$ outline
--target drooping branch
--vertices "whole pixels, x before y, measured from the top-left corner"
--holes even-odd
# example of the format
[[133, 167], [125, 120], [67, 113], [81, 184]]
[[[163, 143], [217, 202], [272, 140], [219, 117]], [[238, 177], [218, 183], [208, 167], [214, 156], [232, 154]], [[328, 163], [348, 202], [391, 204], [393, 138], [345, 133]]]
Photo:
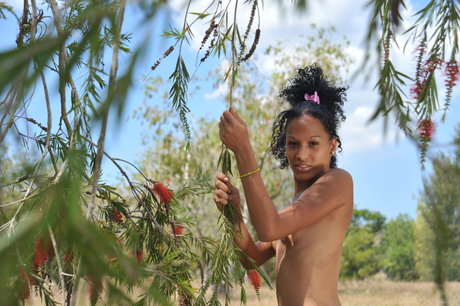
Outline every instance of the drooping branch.
[[4, 99], [0, 104], [4, 106], [2, 108], [3, 115], [0, 121], [0, 143], [2, 142], [8, 133], [9, 129], [13, 126], [14, 122], [14, 115], [19, 103], [22, 98], [20, 91], [20, 85], [14, 84], [10, 90], [9, 90]]
[[[61, 108], [61, 117], [66, 127], [69, 139], [71, 138], [72, 134], [72, 129], [69, 121], [67, 116], [66, 101], [66, 82], [64, 77], [65, 73], [67, 57], [66, 52], [66, 47], [64, 43], [59, 50], [59, 88]], [[61, 22], [61, 15], [56, 0], [49, 0], [53, 15], [53, 20], [56, 27], [58, 33], [58, 37], [63, 37], [65, 34]]]
[[97, 150], [94, 169], [94, 176], [91, 196], [87, 213], [87, 218], [92, 218], [95, 205], [95, 201], [98, 184], [100, 173], [105, 141], [110, 105], [110, 99], [112, 99], [116, 86], [116, 79], [118, 68], [118, 55], [120, 43], [120, 34], [125, 10], [126, 0], [122, 0], [120, 4], [117, 20], [116, 28], [114, 32], [115, 37], [113, 45], [112, 62], [109, 79], [107, 102], [102, 107], [102, 113], [101, 115], [102, 119], [101, 130], [97, 146]]
[[[113, 162], [113, 163], [119, 170], [125, 178], [127, 181], [130, 187], [133, 189], [135, 188], [134, 185], [130, 179], [126, 172], [117, 161], [118, 159], [114, 158], [111, 156], [105, 151], [102, 153]], [[82, 138], [93, 146], [97, 148], [97, 144], [92, 141], [84, 136], [81, 136]]]

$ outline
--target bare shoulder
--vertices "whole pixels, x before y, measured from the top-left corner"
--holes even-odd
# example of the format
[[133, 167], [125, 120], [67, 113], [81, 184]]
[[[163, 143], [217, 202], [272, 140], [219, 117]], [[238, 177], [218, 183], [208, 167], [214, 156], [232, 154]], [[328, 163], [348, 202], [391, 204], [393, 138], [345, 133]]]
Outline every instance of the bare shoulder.
[[322, 201], [324, 206], [324, 204], [336, 207], [353, 205], [353, 180], [351, 174], [344, 169], [334, 168], [329, 171], [319, 178], [306, 192], [318, 196], [318, 200]]
[[335, 168], [328, 171], [328, 172], [318, 179], [316, 183], [321, 183], [329, 185], [333, 185], [337, 187], [339, 186], [348, 187], [352, 187], [353, 185], [353, 180], [351, 174], [345, 170], [340, 168]]
[[304, 191], [294, 203], [309, 203], [310, 205], [319, 204], [323, 207], [329, 206], [334, 207], [341, 206], [346, 203], [352, 202], [353, 196], [353, 182], [352, 177], [349, 172], [339, 168], [335, 168], [330, 170], [319, 178], [308, 188]]

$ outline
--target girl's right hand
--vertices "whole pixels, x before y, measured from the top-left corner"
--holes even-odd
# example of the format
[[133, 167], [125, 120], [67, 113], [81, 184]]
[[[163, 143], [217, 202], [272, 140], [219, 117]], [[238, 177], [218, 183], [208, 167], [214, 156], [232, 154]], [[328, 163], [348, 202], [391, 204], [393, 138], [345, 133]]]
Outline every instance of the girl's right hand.
[[222, 173], [218, 173], [216, 176], [217, 180], [216, 181], [213, 200], [215, 201], [216, 205], [221, 212], [224, 206], [228, 204], [230, 200], [231, 201], [237, 212], [241, 217], [241, 210], [240, 206], [241, 202], [239, 191], [236, 187], [231, 184], [229, 178]]

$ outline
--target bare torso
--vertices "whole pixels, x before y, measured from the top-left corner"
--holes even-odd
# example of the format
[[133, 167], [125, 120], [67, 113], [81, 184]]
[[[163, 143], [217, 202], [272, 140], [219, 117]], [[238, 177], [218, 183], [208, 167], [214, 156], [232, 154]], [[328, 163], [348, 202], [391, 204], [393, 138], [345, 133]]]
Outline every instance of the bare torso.
[[274, 241], [272, 245], [276, 253], [276, 291], [279, 306], [303, 306], [340, 305], [337, 290], [338, 279], [342, 246], [353, 212], [352, 195], [343, 206], [341, 206], [319, 221], [312, 225], [282, 239]]

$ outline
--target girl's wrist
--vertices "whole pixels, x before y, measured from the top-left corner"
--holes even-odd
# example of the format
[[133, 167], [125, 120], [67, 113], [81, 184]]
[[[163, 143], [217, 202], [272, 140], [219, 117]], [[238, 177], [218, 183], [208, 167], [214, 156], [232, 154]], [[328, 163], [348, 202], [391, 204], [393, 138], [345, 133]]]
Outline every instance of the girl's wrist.
[[250, 142], [248, 141], [244, 141], [239, 144], [239, 145], [235, 147], [234, 152], [235, 156], [249, 154], [247, 153], [252, 152], [252, 146]]
[[239, 176], [243, 176], [248, 173], [255, 171], [259, 167], [256, 160], [254, 153], [251, 146], [246, 146], [245, 148], [237, 152], [235, 152], [235, 156], [237, 163], [239, 172]]

